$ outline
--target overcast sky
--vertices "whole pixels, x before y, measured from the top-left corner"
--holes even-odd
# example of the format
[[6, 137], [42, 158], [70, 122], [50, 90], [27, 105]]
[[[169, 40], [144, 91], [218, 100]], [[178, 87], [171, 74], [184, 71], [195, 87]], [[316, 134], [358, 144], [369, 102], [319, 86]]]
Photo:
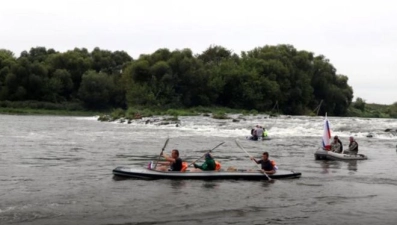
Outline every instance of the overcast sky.
[[17, 57], [24, 50], [28, 50], [32, 47], [42, 46], [60, 51], [70, 50], [76, 47], [84, 47], [91, 51], [95, 46], [109, 50], [125, 50], [135, 59], [142, 53], [151, 53], [159, 48], [179, 49], [190, 48], [195, 53], [200, 53], [213, 44], [223, 46], [237, 53], [266, 45], [290, 44], [299, 50], [305, 50], [326, 56], [337, 70], [337, 73], [347, 75], [354, 92], [354, 100], [359, 96], [369, 103], [391, 104], [397, 101], [397, 25], [397, 2], [390, 0], [362, 1], [334, 0], [231, 0], [227, 1], [215, 0], [103, 0], [11, 0], [2, 2], [0, 6], [0, 47], [13, 51]]

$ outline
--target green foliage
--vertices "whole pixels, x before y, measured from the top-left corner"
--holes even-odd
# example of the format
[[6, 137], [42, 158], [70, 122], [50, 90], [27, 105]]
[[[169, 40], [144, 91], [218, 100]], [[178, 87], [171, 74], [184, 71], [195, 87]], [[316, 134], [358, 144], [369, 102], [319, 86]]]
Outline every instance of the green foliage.
[[[194, 55], [190, 49], [175, 50], [171, 51], [165, 48], [159, 49], [152, 54], [142, 55], [135, 61], [124, 51], [112, 51], [96, 48], [91, 52], [84, 48], [77, 48], [62, 53], [43, 47], [36, 47], [24, 52], [18, 57], [8, 50], [0, 49], [0, 100], [19, 101], [42, 101], [55, 103], [72, 102], [83, 102], [86, 109], [132, 108], [139, 109], [137, 113], [127, 112], [126, 117], [132, 118], [167, 113], [176, 116], [215, 112], [217, 107], [247, 114], [247, 109], [256, 112], [269, 112], [278, 101], [280, 113], [289, 114], [308, 114], [322, 99], [324, 103], [320, 110], [320, 115], [326, 112], [330, 115], [341, 116], [356, 112], [350, 109], [354, 91], [348, 84], [348, 76], [337, 74], [335, 68], [326, 57], [302, 50], [298, 50], [290, 45], [263, 46], [242, 52], [241, 57], [224, 47], [215, 45], [208, 48], [200, 54]], [[366, 105], [357, 101], [356, 109], [365, 109]], [[389, 113], [393, 114], [394, 107]], [[377, 116], [384, 116], [383, 112]]]
[[[2, 108], [17, 109], [40, 109], [47, 110], [68, 111], [83, 111], [85, 110], [82, 104], [78, 102], [69, 102], [57, 103], [38, 101], [0, 101], [0, 107]], [[28, 111], [30, 110], [26, 110], [24, 111]]]
[[256, 115], [258, 114], [258, 111], [254, 109], [253, 109], [249, 111], [249, 114]]
[[[360, 105], [361, 101], [359, 102], [355, 101], [348, 109], [348, 116], [357, 117], [378, 118], [397, 118], [397, 103], [390, 105], [373, 104], [369, 104], [365, 103], [364, 109], [358, 108], [357, 109], [356, 104]], [[361, 98], [357, 98], [358, 101]]]
[[175, 117], [182, 116], [183, 112], [182, 114], [181, 111], [173, 109], [168, 109], [165, 113], [166, 115], [170, 115]]
[[361, 98], [357, 98], [355, 103], [354, 103], [353, 107], [362, 111], [366, 110], [365, 109], [366, 101]]
[[116, 118], [118, 119], [124, 117], [125, 117], [125, 112], [124, 110], [119, 108], [120, 109], [116, 109], [112, 111], [111, 116], [112, 118]]
[[230, 119], [230, 116], [229, 118], [225, 112], [219, 112], [214, 114], [213, 113], [212, 118], [217, 119]]
[[162, 119], [165, 121], [168, 121], [179, 122], [179, 120], [178, 116], [174, 116], [166, 118]]
[[115, 88], [113, 81], [107, 74], [103, 73], [98, 73], [93, 70], [86, 72], [83, 76], [81, 84], [79, 91], [79, 96], [84, 103], [85, 103], [88, 108], [98, 109], [105, 108], [108, 104]]
[[104, 122], [113, 121], [113, 120], [112, 116], [104, 114], [103, 114], [98, 117], [98, 121]]
[[129, 119], [141, 119], [143, 117], [151, 117], [156, 114], [159, 115], [158, 113], [155, 113], [151, 110], [147, 108], [137, 108], [129, 107], [126, 113], [126, 118]]

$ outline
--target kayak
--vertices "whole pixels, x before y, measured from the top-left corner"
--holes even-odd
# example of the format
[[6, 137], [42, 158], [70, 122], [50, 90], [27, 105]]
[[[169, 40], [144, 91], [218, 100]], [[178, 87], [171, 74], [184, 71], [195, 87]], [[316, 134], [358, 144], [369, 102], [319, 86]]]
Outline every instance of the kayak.
[[[191, 172], [188, 171], [184, 172], [164, 171], [158, 171], [146, 168], [117, 167], [113, 170], [113, 174], [117, 176], [128, 177], [132, 178], [145, 179], [195, 179], [206, 180], [229, 179], [259, 180], [268, 180], [267, 176], [258, 171], [236, 170], [238, 171], [223, 171], [225, 170], [215, 171]], [[300, 178], [301, 174], [300, 172], [288, 171], [283, 171], [277, 170], [276, 174], [268, 175], [271, 179]]]
[[353, 155], [347, 154], [336, 153], [331, 151], [327, 151], [322, 149], [318, 149], [314, 154], [316, 160], [357, 160], [367, 160], [368, 158], [366, 155], [362, 154]]

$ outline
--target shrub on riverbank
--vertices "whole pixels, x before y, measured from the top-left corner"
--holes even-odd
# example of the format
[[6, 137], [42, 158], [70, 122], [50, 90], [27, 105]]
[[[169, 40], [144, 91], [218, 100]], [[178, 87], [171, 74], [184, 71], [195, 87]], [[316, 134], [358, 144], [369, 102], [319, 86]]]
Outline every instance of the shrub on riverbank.
[[376, 118], [397, 118], [397, 103], [391, 104], [393, 105], [372, 104], [364, 103], [366, 104], [362, 104], [358, 105], [361, 107], [354, 107], [357, 105], [353, 104], [353, 105], [349, 107], [347, 116], [354, 117]]
[[91, 116], [98, 115], [98, 112], [86, 110], [80, 103], [76, 102], [54, 103], [49, 102], [29, 101], [0, 101], [0, 113], [5, 114], [16, 114], [39, 115], [60, 115], [83, 116]]

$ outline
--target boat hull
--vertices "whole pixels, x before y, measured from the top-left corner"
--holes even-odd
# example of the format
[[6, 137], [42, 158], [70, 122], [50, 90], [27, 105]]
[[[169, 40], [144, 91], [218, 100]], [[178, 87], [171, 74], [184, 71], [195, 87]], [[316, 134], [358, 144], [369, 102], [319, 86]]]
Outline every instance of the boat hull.
[[335, 153], [336, 152], [327, 151], [320, 149], [314, 153], [314, 155], [316, 160], [341, 160], [345, 161], [354, 160], [366, 160], [368, 159], [366, 155], [360, 154], [354, 155]]
[[[236, 180], [240, 179], [247, 180], [268, 180], [267, 176], [258, 171], [249, 172], [241, 170], [235, 171], [214, 171], [192, 172], [178, 172], [166, 171], [168, 172], [157, 171], [145, 168], [136, 168], [122, 167], [118, 167], [113, 170], [113, 174], [117, 176], [128, 177], [132, 178], [145, 179], [181, 179], [216, 180], [234, 179]], [[276, 174], [268, 175], [271, 179], [278, 179], [299, 178], [302, 174], [298, 172], [288, 171], [281, 171], [277, 170]]]
[[252, 139], [252, 137], [251, 136], [247, 136], [246, 139], [252, 141], [268, 141], [272, 139], [269, 137], [260, 137], [256, 140]]

